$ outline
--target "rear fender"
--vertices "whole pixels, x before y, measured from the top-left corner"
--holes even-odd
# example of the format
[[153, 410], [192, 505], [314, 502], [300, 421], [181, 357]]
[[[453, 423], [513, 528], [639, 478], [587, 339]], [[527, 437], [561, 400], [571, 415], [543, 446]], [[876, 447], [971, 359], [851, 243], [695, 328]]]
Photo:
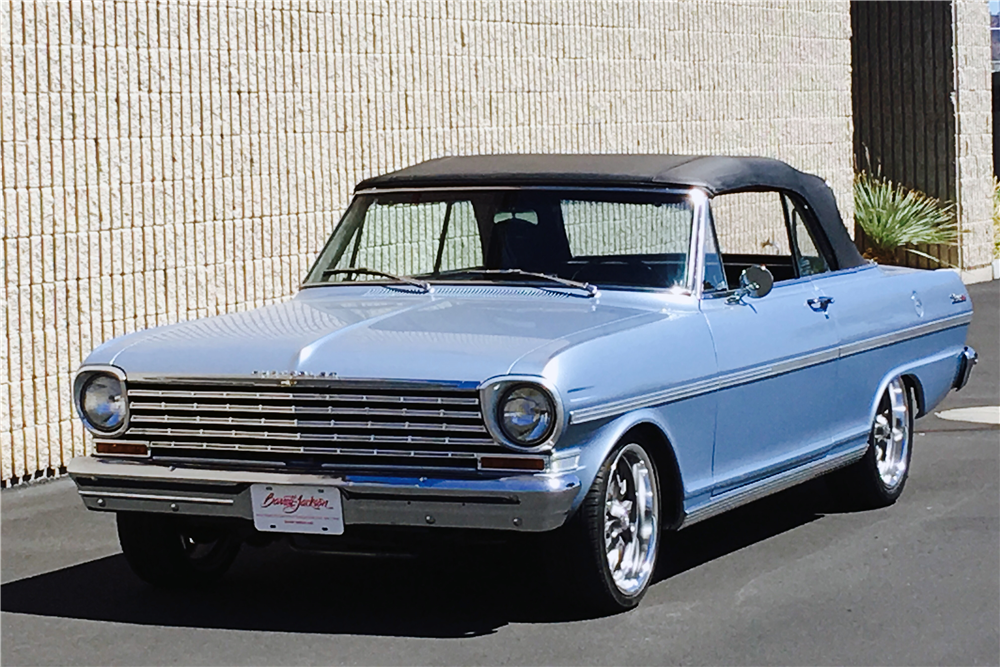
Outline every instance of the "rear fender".
[[915, 417], [922, 417], [939, 404], [951, 389], [954, 382], [960, 360], [964, 351], [965, 346], [955, 346], [933, 355], [899, 365], [889, 370], [882, 378], [875, 393], [871, 398], [869, 409], [869, 423], [873, 422], [880, 400], [888, 385], [894, 378], [903, 376], [911, 380], [915, 391], [917, 406]]

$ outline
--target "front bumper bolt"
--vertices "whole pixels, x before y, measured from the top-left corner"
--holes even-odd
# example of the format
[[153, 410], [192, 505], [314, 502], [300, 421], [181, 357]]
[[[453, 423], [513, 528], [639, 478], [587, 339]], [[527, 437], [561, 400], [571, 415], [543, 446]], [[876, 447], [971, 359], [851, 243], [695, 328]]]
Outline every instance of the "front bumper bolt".
[[171, 510], [175, 512], [179, 511], [179, 506], [175, 503], [171, 503], [170, 508]]
[[435, 519], [431, 514], [430, 516], [429, 514], [425, 516], [425, 520], [427, 524], [433, 524], [435, 523]]
[[105, 499], [101, 498], [97, 498], [96, 504], [100, 507], [105, 507], [106, 503]]
[[519, 517], [514, 517], [512, 521], [513, 525], [516, 527], [520, 527], [522, 524], [522, 519]]

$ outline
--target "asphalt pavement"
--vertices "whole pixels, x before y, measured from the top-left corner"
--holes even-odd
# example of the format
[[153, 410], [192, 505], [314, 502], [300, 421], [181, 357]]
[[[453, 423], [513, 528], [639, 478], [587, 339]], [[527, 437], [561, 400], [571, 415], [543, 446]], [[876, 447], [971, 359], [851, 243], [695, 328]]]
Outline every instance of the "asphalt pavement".
[[[432, 563], [328, 557], [293, 552], [279, 545], [243, 551], [227, 578], [215, 588], [191, 592], [153, 590], [132, 577], [118, 548], [113, 516], [85, 511], [69, 479], [2, 491], [0, 502], [0, 658], [4, 665], [551, 664], [678, 664], [999, 665], [1000, 657], [1000, 431], [996, 426], [944, 420], [932, 415], [918, 420], [911, 475], [902, 498], [891, 508], [862, 512], [843, 512], [819, 479], [682, 531], [663, 544], [668, 552], [641, 607], [609, 618], [583, 618], [553, 599], [533, 574], [538, 555], [504, 549], [453, 552]], [[996, 281], [969, 287], [976, 313], [968, 338], [982, 358], [968, 386], [936, 409], [1000, 404], [1000, 285]]]

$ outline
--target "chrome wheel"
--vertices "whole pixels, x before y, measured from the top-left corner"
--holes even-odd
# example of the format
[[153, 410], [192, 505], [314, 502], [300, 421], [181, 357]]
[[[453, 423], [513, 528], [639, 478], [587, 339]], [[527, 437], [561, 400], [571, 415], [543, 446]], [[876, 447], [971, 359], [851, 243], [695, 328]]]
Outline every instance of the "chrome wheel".
[[604, 526], [605, 550], [609, 571], [618, 590], [629, 597], [643, 591], [652, 573], [658, 542], [658, 493], [653, 467], [644, 450], [636, 444], [629, 444], [619, 451], [610, 468], [605, 499]]
[[887, 490], [893, 490], [905, 477], [907, 470], [911, 437], [911, 426], [910, 403], [907, 393], [907, 389], [901, 378], [896, 378], [889, 383], [875, 418], [872, 431], [872, 445], [874, 449], [876, 467], [880, 480]]
[[896, 502], [903, 490], [908, 477], [910, 460], [912, 456], [913, 420], [915, 411], [913, 394], [900, 376], [890, 381], [878, 400], [877, 407], [870, 430], [868, 447], [861, 459], [840, 470], [834, 471], [829, 478], [832, 489], [842, 498], [845, 505], [852, 509], [872, 509], [886, 507]]

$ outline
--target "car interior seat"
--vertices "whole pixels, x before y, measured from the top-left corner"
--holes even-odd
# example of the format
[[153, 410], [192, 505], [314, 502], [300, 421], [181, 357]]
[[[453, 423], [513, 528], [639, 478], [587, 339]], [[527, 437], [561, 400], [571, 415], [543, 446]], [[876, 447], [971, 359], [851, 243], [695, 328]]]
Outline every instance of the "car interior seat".
[[534, 211], [503, 212], [496, 214], [486, 257], [488, 268], [505, 269], [517, 268], [526, 271], [546, 273], [556, 273], [570, 258], [570, 251], [564, 235], [557, 234], [560, 230], [553, 225], [545, 225]]

